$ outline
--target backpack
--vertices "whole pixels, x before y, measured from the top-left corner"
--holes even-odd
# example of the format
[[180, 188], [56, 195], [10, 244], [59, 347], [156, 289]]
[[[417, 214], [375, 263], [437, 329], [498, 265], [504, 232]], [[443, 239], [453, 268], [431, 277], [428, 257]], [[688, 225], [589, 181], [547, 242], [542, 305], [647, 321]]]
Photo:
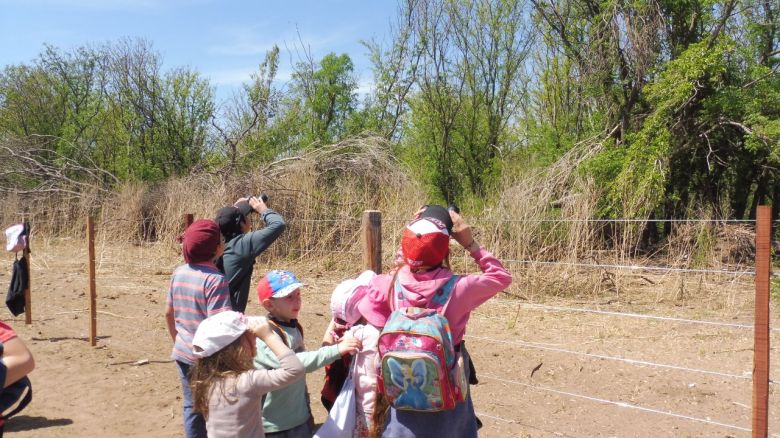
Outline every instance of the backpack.
[[394, 281], [390, 301], [393, 311], [379, 336], [378, 349], [380, 359], [377, 389], [396, 409], [421, 412], [436, 412], [454, 409], [458, 402], [465, 400], [467, 389], [462, 367], [458, 367], [459, 358], [455, 350], [448, 321], [443, 315], [459, 276], [453, 275], [425, 308], [411, 307], [402, 307], [404, 291], [397, 276]]
[[13, 262], [12, 275], [6, 299], [6, 305], [14, 316], [17, 316], [25, 311], [25, 291], [28, 287], [29, 283], [29, 275], [27, 261], [24, 257]]

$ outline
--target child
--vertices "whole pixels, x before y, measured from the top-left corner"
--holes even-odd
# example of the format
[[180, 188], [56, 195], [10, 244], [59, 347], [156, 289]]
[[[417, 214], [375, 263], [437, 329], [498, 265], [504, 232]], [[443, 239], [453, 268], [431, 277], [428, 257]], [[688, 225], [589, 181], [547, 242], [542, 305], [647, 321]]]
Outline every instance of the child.
[[[355, 385], [356, 407], [356, 427], [351, 436], [363, 438], [367, 437], [372, 419], [376, 386], [376, 372], [378, 359], [377, 342], [380, 333], [377, 328], [367, 323], [358, 310], [358, 305], [365, 295], [368, 283], [377, 275], [372, 271], [365, 271], [355, 279], [345, 280], [335, 288], [331, 298], [331, 309], [333, 318], [330, 328], [343, 328], [340, 338], [351, 337], [361, 340], [362, 348], [350, 361], [346, 361], [345, 376], [331, 376], [326, 372], [326, 384], [323, 390], [323, 400], [327, 389], [332, 396], [331, 406], [340, 392], [347, 374], [352, 370], [352, 379]], [[327, 344], [338, 341], [336, 330], [329, 330], [322, 343]], [[341, 363], [337, 362], [330, 366]]]
[[186, 438], [207, 437], [205, 423], [203, 416], [191, 410], [193, 405], [188, 375], [195, 358], [192, 353], [192, 339], [200, 322], [212, 315], [231, 309], [228, 286], [222, 273], [218, 271], [213, 260], [221, 255], [224, 246], [218, 225], [213, 220], [198, 220], [188, 227], [182, 237], [182, 253], [186, 264], [178, 267], [173, 273], [167, 295], [165, 316], [168, 330], [174, 345], [171, 357], [177, 363], [183, 394], [183, 413]]
[[[342, 339], [347, 331], [361, 318], [357, 309], [357, 297], [362, 297], [364, 293], [356, 293], [357, 289], [366, 285], [376, 274], [372, 271], [365, 271], [355, 279], [348, 279], [337, 285], [332, 294], [331, 301], [331, 307], [332, 319], [323, 339], [323, 345], [331, 345]], [[341, 360], [325, 366], [325, 381], [321, 394], [321, 401], [329, 413], [349, 373], [349, 366], [352, 361], [352, 356], [344, 356]], [[355, 319], [349, 322], [345, 321], [345, 317], [348, 313]], [[346, 307], [346, 300], [351, 297], [355, 300]]]
[[[212, 438], [229, 437], [264, 437], [262, 422], [262, 396], [269, 391], [281, 388], [301, 379], [305, 375], [302, 363], [272, 329], [265, 318], [245, 318], [240, 312], [226, 311], [207, 318], [199, 326], [193, 340], [194, 355], [199, 358], [192, 370], [191, 379], [195, 410], [205, 417], [208, 436]], [[252, 361], [256, 351], [255, 342], [256, 336], [266, 344], [280, 363], [280, 368], [272, 370], [255, 370]]]
[[[303, 363], [307, 373], [311, 372], [337, 360], [342, 356], [357, 351], [360, 347], [360, 342], [353, 338], [345, 338], [338, 345], [324, 346], [316, 351], [310, 352], [305, 351], [302, 328], [297, 320], [301, 307], [301, 297], [300, 288], [304, 285], [289, 271], [275, 270], [268, 273], [258, 284], [258, 299], [269, 313], [269, 321], [276, 326], [286, 342]], [[304, 379], [287, 387], [267, 394], [263, 407], [263, 425], [267, 437], [303, 437], [310, 438], [313, 434], [313, 419], [310, 410], [308, 393]], [[273, 369], [279, 366], [278, 362], [264, 342], [258, 340], [254, 366], [259, 369]]]
[[[468, 354], [462, 343], [470, 313], [474, 309], [510, 285], [512, 278], [497, 259], [474, 241], [470, 227], [457, 213], [438, 207], [428, 207], [423, 216], [409, 224], [404, 231], [401, 244], [405, 264], [393, 273], [378, 276], [369, 284], [366, 296], [359, 304], [359, 310], [369, 323], [377, 327], [384, 327], [392, 308], [398, 308], [389, 301], [399, 299], [403, 307], [434, 307], [430, 305], [454, 274], [442, 264], [449, 252], [449, 238], [453, 237], [461, 246], [467, 250], [480, 267], [482, 274], [460, 276], [455, 280], [448, 299], [441, 311], [449, 324], [457, 353], [462, 356], [463, 363], [468, 363]], [[383, 394], [379, 393], [376, 400], [372, 436], [412, 437], [418, 436], [477, 437], [476, 419], [470, 395], [466, 392], [465, 401], [457, 403], [454, 409], [435, 412], [399, 411], [389, 405]], [[452, 221], [452, 234], [447, 227], [445, 213]], [[440, 214], [425, 214], [437, 209]], [[390, 291], [401, 290], [400, 296]], [[467, 366], [464, 371], [467, 379], [469, 372]]]
[[[217, 266], [225, 275], [229, 285], [232, 306], [233, 310], [244, 312], [246, 308], [252, 275], [256, 258], [264, 251], [279, 237], [286, 227], [285, 222], [279, 214], [266, 206], [265, 201], [260, 197], [241, 198], [232, 206], [227, 206], [217, 211], [215, 220], [218, 224], [225, 240], [225, 248], [223, 256], [217, 261]], [[264, 228], [252, 232], [249, 215], [253, 212], [257, 212], [262, 218], [265, 224]]]

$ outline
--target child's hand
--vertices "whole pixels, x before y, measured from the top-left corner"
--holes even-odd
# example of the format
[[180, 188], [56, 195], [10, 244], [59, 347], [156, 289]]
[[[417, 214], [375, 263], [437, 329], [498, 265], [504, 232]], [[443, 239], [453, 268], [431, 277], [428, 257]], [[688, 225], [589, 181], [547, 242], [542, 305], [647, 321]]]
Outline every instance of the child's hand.
[[450, 217], [453, 221], [453, 228], [452, 237], [462, 246], [470, 252], [472, 252], [480, 247], [474, 241], [472, 230], [469, 224], [465, 222], [461, 215], [457, 213], [453, 210], [449, 210]]
[[343, 356], [347, 354], [352, 354], [358, 352], [362, 347], [362, 342], [355, 338], [350, 336], [342, 339], [338, 344], [338, 349], [339, 353]]
[[267, 206], [262, 199], [253, 196], [248, 199], [248, 201], [249, 205], [257, 212], [261, 214], [265, 212], [268, 208]]
[[262, 340], [265, 340], [266, 338], [274, 333], [267, 319], [263, 317], [248, 317], [247, 320], [247, 324], [249, 328], [256, 336]]

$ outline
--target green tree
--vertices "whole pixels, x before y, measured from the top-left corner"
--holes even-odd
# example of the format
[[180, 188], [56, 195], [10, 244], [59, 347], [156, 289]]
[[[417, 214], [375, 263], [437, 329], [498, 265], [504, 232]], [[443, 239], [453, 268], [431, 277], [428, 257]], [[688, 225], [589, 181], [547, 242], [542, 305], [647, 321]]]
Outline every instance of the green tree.
[[347, 134], [347, 121], [356, 109], [357, 101], [357, 82], [354, 76], [354, 69], [352, 61], [347, 54], [337, 55], [333, 53], [329, 53], [322, 58], [318, 65], [303, 62], [298, 64], [297, 69], [293, 76], [294, 83], [293, 88], [300, 100], [305, 129], [302, 140], [305, 144], [312, 143], [327, 144], [338, 140]]

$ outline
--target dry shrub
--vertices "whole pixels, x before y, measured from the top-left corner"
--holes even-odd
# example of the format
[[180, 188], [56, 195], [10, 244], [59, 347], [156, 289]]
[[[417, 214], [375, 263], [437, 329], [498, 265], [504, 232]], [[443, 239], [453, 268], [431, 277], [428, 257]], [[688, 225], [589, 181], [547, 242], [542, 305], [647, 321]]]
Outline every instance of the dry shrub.
[[[175, 238], [182, 232], [185, 213], [192, 213], [195, 218], [212, 218], [216, 210], [246, 195], [258, 195], [262, 192], [269, 196], [269, 205], [285, 218], [289, 228], [267, 253], [268, 257], [284, 257], [297, 258], [341, 251], [351, 259], [360, 259], [349, 253], [360, 251], [360, 223], [363, 210], [376, 209], [397, 217], [409, 217], [424, 201], [424, 189], [409, 178], [408, 172], [390, 153], [390, 146], [384, 140], [373, 137], [363, 137], [320, 148], [301, 155], [284, 158], [259, 168], [226, 177], [220, 174], [203, 173], [170, 180], [160, 185], [140, 184], [125, 184], [109, 197], [102, 211], [102, 233], [111, 240], [135, 242], [157, 240], [175, 247]], [[394, 230], [386, 228], [387, 245], [393, 245]], [[398, 206], [404, 206], [400, 214], [396, 213]], [[331, 263], [338, 264], [339, 258]]]
[[[264, 255], [265, 261], [312, 260], [317, 269], [359, 271], [361, 263], [361, 218], [363, 211], [374, 209], [383, 212], [383, 247], [385, 267], [389, 267], [399, 243], [400, 230], [416, 209], [427, 201], [424, 188], [410, 177], [410, 172], [391, 154], [390, 145], [380, 138], [362, 137], [323, 147], [239, 173], [198, 173], [156, 184], [125, 183], [106, 196], [101, 190], [82, 189], [80, 196], [23, 195], [9, 194], [0, 199], [2, 223], [10, 224], [28, 218], [40, 234], [82, 236], [85, 215], [98, 213], [98, 231], [104, 241], [139, 243], [155, 241], [176, 250], [176, 238], [183, 230], [183, 215], [191, 212], [195, 218], [212, 218], [216, 210], [244, 195], [266, 193], [271, 207], [282, 214], [289, 228]], [[615, 223], [592, 220], [604, 189], [598, 182], [578, 176], [576, 170], [579, 164], [602, 148], [595, 140], [579, 144], [556, 163], [545, 170], [504, 179], [496, 202], [488, 208], [462, 204], [467, 220], [472, 223], [478, 240], [503, 259], [516, 278], [509, 294], [532, 300], [545, 296], [617, 297], [627, 289], [642, 290], [665, 297], [671, 286], [684, 283], [675, 275], [578, 266], [582, 264], [647, 264], [680, 267], [737, 267], [752, 260], [754, 234], [750, 227], [703, 222], [675, 223], [664, 246], [640, 261], [635, 254], [644, 223]], [[457, 248], [453, 248], [453, 267], [460, 272], [474, 271], [473, 261]], [[695, 290], [707, 293], [706, 286]]]
[[58, 192], [32, 193], [21, 194], [15, 193], [7, 193], [0, 197], [0, 219], [3, 224], [9, 224], [18, 223], [26, 220], [30, 222], [35, 234], [46, 236], [83, 236], [87, 217], [95, 211], [104, 199], [101, 191], [96, 190], [82, 190], [79, 196], [67, 195]]

